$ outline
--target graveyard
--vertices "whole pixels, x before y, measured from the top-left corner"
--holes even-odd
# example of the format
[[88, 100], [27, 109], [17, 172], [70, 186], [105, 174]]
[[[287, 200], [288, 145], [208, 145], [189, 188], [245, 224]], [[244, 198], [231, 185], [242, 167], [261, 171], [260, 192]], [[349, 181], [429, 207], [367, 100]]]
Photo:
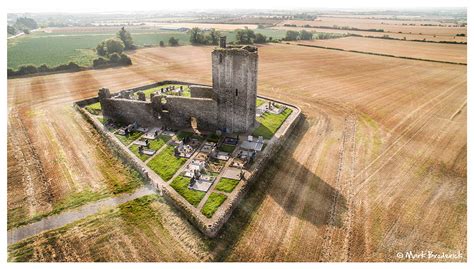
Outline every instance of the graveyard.
[[[157, 125], [144, 127], [136, 123], [126, 124], [109, 119], [104, 119], [99, 102], [77, 107], [89, 120], [97, 128], [108, 134], [111, 142], [117, 144], [133, 161], [158, 192], [176, 200], [177, 207], [182, 207], [183, 201], [186, 214], [192, 214], [189, 220], [197, 219], [206, 226], [220, 221], [223, 225], [222, 219], [228, 217], [236, 203], [241, 199], [241, 193], [245, 192], [250, 182], [260, 170], [264, 168], [265, 163], [261, 159], [270, 158], [275, 154], [274, 144], [279, 144], [283, 134], [297, 120], [300, 108], [259, 96], [256, 101], [257, 107], [255, 116], [257, 125], [246, 133], [224, 133], [220, 131], [215, 132], [190, 128], [184, 129], [175, 129]], [[156, 94], [166, 94], [174, 89], [181, 89], [189, 86], [165, 84], [165, 87], [152, 87], [153, 91], [148, 90], [138, 91], [131, 95], [131, 100], [138, 99], [144, 92], [148, 96]]]

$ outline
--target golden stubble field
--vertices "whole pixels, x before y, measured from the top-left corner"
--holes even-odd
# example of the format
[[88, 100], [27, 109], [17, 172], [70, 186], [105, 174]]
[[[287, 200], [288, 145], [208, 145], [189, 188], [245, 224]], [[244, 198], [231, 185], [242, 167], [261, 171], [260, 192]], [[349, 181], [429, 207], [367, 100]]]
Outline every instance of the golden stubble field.
[[[138, 226], [130, 230], [118, 220], [99, 225], [108, 237], [100, 237], [100, 252], [97, 248], [100, 232], [96, 226], [83, 223], [55, 236], [52, 242], [42, 234], [28, 241], [35, 260], [169, 260], [286, 261], [397, 261], [396, 252], [429, 250], [448, 253], [461, 251], [466, 261], [466, 139], [466, 66], [406, 60], [286, 45], [267, 45], [259, 48], [259, 93], [301, 106], [304, 118], [291, 138], [225, 227], [221, 237], [213, 240], [204, 239], [166, 203], [154, 203], [160, 223], [149, 230]], [[107, 177], [115, 177], [115, 163], [108, 164], [109, 169], [100, 169], [108, 157], [95, 153], [99, 147], [94, 133], [85, 121], [73, 111], [71, 102], [95, 95], [100, 87], [109, 87], [113, 91], [165, 79], [174, 79], [202, 83], [211, 83], [210, 47], [142, 48], [131, 55], [135, 65], [130, 67], [88, 71], [8, 80], [9, 140], [8, 197], [9, 209], [19, 205], [25, 212], [46, 211], [56, 197], [88, 187], [101, 189]], [[16, 145], [14, 137], [24, 137]], [[18, 145], [17, 154], [11, 154]]]
[[381, 39], [357, 37], [344, 37], [344, 38], [320, 40], [313, 40], [305, 41], [301, 40], [293, 42], [299, 44], [314, 45], [347, 50], [351, 50], [375, 53], [379, 53], [397, 56], [440, 61], [447, 61], [457, 63], [467, 63], [467, 45], [461, 44], [451, 44], [431, 43], [421, 42], [399, 41]]
[[[367, 30], [368, 29], [383, 29], [385, 32], [356, 31], [331, 29], [323, 29], [313, 28], [313, 30], [324, 32], [348, 32], [354, 34], [377, 36], [390, 35], [388, 36], [401, 39], [405, 38], [409, 40], [414, 39], [422, 40], [423, 39], [435, 41], [448, 41], [467, 42], [467, 27], [455, 27], [450, 23], [442, 23], [438, 21], [422, 21], [386, 20], [366, 18], [350, 18], [328, 17], [321, 17], [313, 21], [291, 20], [286, 20], [281, 22], [276, 25], [280, 28], [287, 24], [293, 24], [300, 27], [307, 25], [321, 27], [350, 27]], [[463, 34], [466, 36], [455, 36], [458, 34]], [[437, 26], [427, 26], [427, 24], [432, 24]]]

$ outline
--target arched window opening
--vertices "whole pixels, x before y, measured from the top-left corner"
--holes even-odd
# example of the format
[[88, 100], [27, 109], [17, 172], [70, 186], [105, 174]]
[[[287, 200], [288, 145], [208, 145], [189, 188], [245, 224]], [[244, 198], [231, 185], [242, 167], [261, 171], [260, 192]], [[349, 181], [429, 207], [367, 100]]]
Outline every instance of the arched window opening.
[[235, 96], [238, 96], [238, 89], [235, 89]]

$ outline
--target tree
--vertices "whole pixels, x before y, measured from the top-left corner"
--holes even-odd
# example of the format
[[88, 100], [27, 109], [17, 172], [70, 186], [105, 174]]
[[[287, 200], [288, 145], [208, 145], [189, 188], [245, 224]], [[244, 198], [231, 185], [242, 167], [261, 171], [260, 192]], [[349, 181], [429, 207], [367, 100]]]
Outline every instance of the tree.
[[107, 55], [109, 55], [113, 53], [117, 53], [120, 54], [122, 53], [124, 49], [124, 45], [122, 41], [120, 39], [110, 38], [112, 39], [107, 39], [105, 42], [106, 52], [107, 50]]
[[242, 44], [252, 44], [254, 41], [256, 37], [255, 33], [251, 30], [246, 27], [245, 29], [240, 29], [236, 31], [236, 35], [237, 43]]
[[301, 40], [312, 40], [313, 38], [313, 33], [305, 30], [302, 30], [299, 34]]
[[199, 44], [201, 44], [202, 41], [201, 32], [200, 28], [196, 27], [193, 28], [189, 30], [190, 38], [190, 43], [194, 45]]
[[49, 72], [50, 70], [50, 68], [45, 64], [40, 65], [37, 69], [38, 71], [39, 72], [43, 73], [45, 72]]
[[178, 46], [179, 44], [179, 39], [173, 38], [175, 37], [170, 37], [169, 41], [168, 42], [170, 46]]
[[11, 35], [15, 35], [17, 32], [17, 30], [12, 26], [8, 25], [7, 28], [7, 33]]
[[119, 62], [123, 65], [131, 65], [132, 63], [131, 59], [125, 54], [121, 54], [120, 56], [120, 60]]
[[28, 29], [23, 29], [23, 32], [26, 34], [30, 34], [30, 30]]
[[105, 41], [103, 41], [97, 45], [96, 50], [97, 55], [102, 56], [106, 56], [107, 52], [105, 45]]
[[217, 31], [213, 28], [211, 28], [209, 33], [208, 40], [209, 38], [209, 43], [213, 45], [218, 45], [220, 36], [221, 36], [220, 32]]
[[159, 44], [160, 47], [164, 47], [165, 46], [163, 41], [160, 41]]
[[37, 73], [38, 71], [36, 67], [37, 66], [31, 65], [23, 65], [19, 67], [17, 72], [19, 75], [32, 74]]
[[135, 47], [133, 44], [133, 40], [130, 33], [128, 31], [127, 32], [123, 26], [120, 31], [116, 34], [118, 39], [119, 38], [122, 41], [124, 45], [124, 49], [127, 50], [135, 49]]
[[109, 55], [109, 59], [111, 63], [119, 63], [121, 58], [119, 54], [117, 53], [113, 53]]
[[[195, 27], [188, 31], [189, 35], [190, 33], [190, 43], [194, 45], [205, 45], [209, 43], [211, 38], [210, 37], [205, 35], [203, 31], [200, 28], [196, 27]], [[210, 30], [215, 32], [213, 34], [215, 35], [216, 34], [215, 29]], [[217, 37], [216, 37], [217, 39], [219, 38]]]
[[258, 43], [266, 43], [267, 41], [267, 37], [264, 35], [260, 33], [257, 33], [255, 36], [255, 41], [253, 42]]
[[93, 60], [93, 67], [99, 67], [104, 65], [108, 63], [107, 62], [104, 58], [99, 57], [99, 58]]
[[37, 23], [34, 19], [25, 17], [18, 17], [14, 25], [15, 28], [23, 31], [26, 30], [31, 30], [39, 28]]
[[297, 40], [299, 36], [299, 32], [291, 30], [286, 32], [285, 40], [288, 41], [293, 41]]

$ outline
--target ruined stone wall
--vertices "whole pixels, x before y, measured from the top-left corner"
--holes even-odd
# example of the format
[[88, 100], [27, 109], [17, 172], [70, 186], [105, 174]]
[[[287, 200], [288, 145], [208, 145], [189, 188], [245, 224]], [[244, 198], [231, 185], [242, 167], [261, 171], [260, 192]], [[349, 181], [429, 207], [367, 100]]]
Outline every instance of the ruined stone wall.
[[191, 93], [191, 97], [196, 98], [206, 98], [215, 99], [215, 95], [213, 91], [212, 87], [208, 86], [195, 85], [191, 85], [189, 86]]
[[159, 118], [154, 111], [151, 103], [150, 102], [134, 100], [122, 99], [116, 99], [112, 98], [107, 100], [108, 105], [107, 114], [105, 114], [105, 110], [103, 110], [104, 117], [109, 118], [128, 124], [136, 122], [140, 126], [156, 126], [160, 124]]
[[198, 128], [209, 130], [217, 130], [217, 104], [214, 99], [204, 98], [192, 98], [176, 96], [168, 96], [164, 98], [167, 102], [162, 107], [168, 111], [168, 124], [174, 128], [191, 128], [191, 117], [195, 117], [198, 123]]
[[258, 56], [256, 49], [250, 50], [239, 48], [218, 48], [213, 51], [212, 56], [212, 69], [213, 89], [216, 95], [218, 103], [218, 125], [222, 128], [226, 128], [232, 132], [246, 132], [255, 125], [257, 82]]

